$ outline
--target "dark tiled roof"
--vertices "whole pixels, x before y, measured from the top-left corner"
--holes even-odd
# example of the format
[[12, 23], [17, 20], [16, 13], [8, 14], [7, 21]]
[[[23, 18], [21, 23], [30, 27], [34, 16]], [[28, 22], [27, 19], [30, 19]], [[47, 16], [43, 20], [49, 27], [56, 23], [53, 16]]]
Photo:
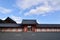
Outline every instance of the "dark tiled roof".
[[37, 27], [60, 27], [60, 24], [38, 24]]
[[25, 20], [27, 19], [22, 20], [22, 23], [21, 24], [17, 24], [15, 21], [8, 17], [8, 18], [5, 19], [7, 20], [1, 20], [0, 18], [0, 27], [22, 27], [22, 25], [27, 24], [25, 25], [32, 24], [36, 24], [37, 27], [60, 27], [60, 24], [39, 24], [35, 21], [37, 20]]
[[0, 19], [0, 23], [4, 23], [4, 21]]
[[11, 23], [13, 24], [9, 23], [2, 23], [1, 22], [0, 27], [21, 27], [21, 24], [15, 24]]
[[15, 21], [8, 17], [3, 21], [6, 23], [17, 23]]
[[[22, 27], [22, 24], [15, 24], [11, 23], [13, 24], [9, 23], [0, 23], [0, 27]], [[35, 26], [40, 27], [60, 27], [60, 24], [38, 24]]]
[[36, 20], [24, 20], [23, 19], [22, 24], [37, 24]]

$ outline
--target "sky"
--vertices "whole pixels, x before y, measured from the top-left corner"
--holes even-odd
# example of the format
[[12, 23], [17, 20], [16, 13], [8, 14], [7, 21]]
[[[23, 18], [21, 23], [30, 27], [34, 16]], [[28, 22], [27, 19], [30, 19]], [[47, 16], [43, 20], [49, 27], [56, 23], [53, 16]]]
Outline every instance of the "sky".
[[9, 17], [18, 23], [21, 23], [23, 19], [26, 19], [35, 20], [40, 24], [60, 24], [60, 0], [0, 0], [0, 19], [4, 20], [8, 17]]

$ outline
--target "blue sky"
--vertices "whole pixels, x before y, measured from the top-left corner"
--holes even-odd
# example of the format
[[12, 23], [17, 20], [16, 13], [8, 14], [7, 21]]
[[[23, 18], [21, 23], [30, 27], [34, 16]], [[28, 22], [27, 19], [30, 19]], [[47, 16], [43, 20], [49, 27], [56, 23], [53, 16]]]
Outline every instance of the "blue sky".
[[0, 0], [0, 19], [4, 20], [8, 17], [9, 17], [14, 20], [18, 23], [22, 23], [20, 22], [24, 19], [36, 19], [38, 23], [45, 24], [60, 24], [60, 0]]

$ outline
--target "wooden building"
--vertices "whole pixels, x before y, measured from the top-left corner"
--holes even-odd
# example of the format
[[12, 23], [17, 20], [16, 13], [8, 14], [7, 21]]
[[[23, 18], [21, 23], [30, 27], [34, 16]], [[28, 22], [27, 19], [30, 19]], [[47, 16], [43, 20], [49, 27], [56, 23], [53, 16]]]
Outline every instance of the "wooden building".
[[38, 24], [36, 20], [24, 20], [26, 19], [22, 20], [22, 23], [18, 24], [13, 20], [12, 19], [8, 17], [7, 19], [3, 20], [0, 19], [0, 32], [60, 32], [60, 24]]

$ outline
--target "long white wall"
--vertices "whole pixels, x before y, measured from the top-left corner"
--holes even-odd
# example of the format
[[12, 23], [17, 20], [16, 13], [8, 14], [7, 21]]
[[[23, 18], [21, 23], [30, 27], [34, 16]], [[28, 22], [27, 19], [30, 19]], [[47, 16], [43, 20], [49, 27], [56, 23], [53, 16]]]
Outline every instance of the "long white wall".
[[[1, 30], [0, 28], [0, 31], [5, 32], [22, 32], [24, 30], [20, 28], [4, 28]], [[60, 29], [42, 29], [44, 28], [40, 29], [39, 28], [35, 29], [35, 32], [60, 32]], [[28, 31], [28, 30], [27, 29], [27, 31]]]
[[0, 31], [5, 32], [22, 32], [22, 29], [20, 28], [16, 29], [18, 28], [11, 28], [13, 29], [10, 28], [6, 29], [4, 28]]
[[36, 32], [60, 32], [60, 29], [35, 29]]

